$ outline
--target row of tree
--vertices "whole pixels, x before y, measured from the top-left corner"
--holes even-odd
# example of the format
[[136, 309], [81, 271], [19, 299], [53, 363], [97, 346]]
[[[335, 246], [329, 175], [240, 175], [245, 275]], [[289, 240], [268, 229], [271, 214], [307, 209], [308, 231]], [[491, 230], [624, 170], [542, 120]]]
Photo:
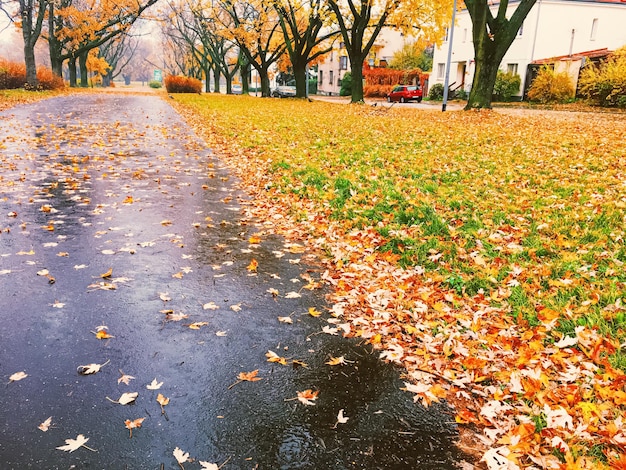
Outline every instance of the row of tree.
[[[453, 0], [11, 0], [19, 4], [19, 22], [24, 38], [24, 52], [29, 86], [36, 86], [35, 43], [41, 38], [47, 40], [53, 72], [61, 75], [63, 63], [67, 63], [71, 87], [76, 85], [79, 72], [82, 85], [87, 83], [89, 57], [98, 51], [114, 58], [130, 28], [146, 9], [160, 1], [159, 17], [165, 43], [163, 50], [167, 67], [185, 75], [205, 78], [209, 89], [209, 77], [213, 77], [215, 91], [219, 91], [220, 76], [225, 78], [228, 92], [237, 73], [242, 74], [243, 93], [248, 92], [248, 77], [253, 67], [257, 71], [263, 96], [269, 96], [271, 71], [277, 62], [284, 69], [288, 63], [294, 76], [297, 96], [305, 97], [307, 86], [307, 69], [335, 47], [336, 42], [342, 42], [352, 70], [352, 102], [363, 100], [363, 65], [384, 27], [395, 28], [425, 44], [441, 41], [450, 22]], [[475, 75], [467, 107], [489, 107], [498, 68], [502, 59], [536, 0], [518, 0], [516, 9], [511, 13], [507, 0], [502, 0], [494, 8], [489, 0], [464, 0], [473, 24], [473, 40], [475, 51]]]
[[70, 86], [76, 86], [79, 75], [81, 85], [86, 86], [88, 82], [88, 65], [91, 61], [92, 68], [101, 69], [103, 65], [101, 48], [109, 54], [113, 60], [118, 57], [124, 40], [131, 27], [149, 7], [155, 4], [158, 0], [13, 0], [0, 4], [1, 8], [13, 19], [21, 30], [24, 42], [24, 55], [27, 77], [27, 86], [35, 89], [37, 85], [35, 46], [41, 38], [47, 42], [49, 51], [51, 68], [55, 74], [62, 76], [62, 70], [65, 63], [69, 71]]

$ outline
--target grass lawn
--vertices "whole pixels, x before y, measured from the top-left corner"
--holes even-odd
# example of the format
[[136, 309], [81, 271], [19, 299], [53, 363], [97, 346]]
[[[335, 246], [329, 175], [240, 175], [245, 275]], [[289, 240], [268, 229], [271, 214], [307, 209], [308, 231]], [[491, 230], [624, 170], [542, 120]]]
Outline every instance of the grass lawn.
[[63, 91], [28, 91], [21, 89], [15, 89], [11, 90], [0, 90], [0, 112], [19, 104], [23, 104], [58, 95], [59, 93], [63, 93]]
[[626, 158], [626, 115], [518, 110], [448, 112], [258, 98], [242, 96], [175, 95], [175, 103], [236, 172], [254, 199], [250, 210], [267, 222], [266, 229], [304, 240], [321, 253], [327, 270], [322, 277], [333, 287], [329, 320], [337, 332], [366, 339], [380, 349], [382, 358], [406, 367], [406, 389], [425, 405], [444, 397], [456, 406], [458, 423], [479, 429], [487, 465], [505, 458], [512, 466], [546, 468], [626, 468], [624, 418], [626, 407]]

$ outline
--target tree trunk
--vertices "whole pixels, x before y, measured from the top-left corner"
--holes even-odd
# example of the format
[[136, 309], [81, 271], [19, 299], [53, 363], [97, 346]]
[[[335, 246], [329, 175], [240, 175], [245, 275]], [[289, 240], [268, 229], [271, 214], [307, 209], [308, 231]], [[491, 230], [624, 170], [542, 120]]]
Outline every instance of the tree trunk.
[[211, 69], [210, 65], [207, 65], [205, 69], [205, 93], [210, 93], [210, 79], [211, 73], [212, 67]]
[[295, 81], [296, 91], [296, 97], [300, 97], [303, 98], [307, 96], [307, 88], [308, 84], [307, 69], [306, 71], [307, 66], [306, 62], [302, 61], [298, 61], [297, 63], [292, 64]]
[[213, 77], [214, 81], [214, 93], [220, 93], [220, 71], [218, 67], [214, 67], [214, 73]]
[[77, 74], [76, 61], [76, 57], [69, 57], [68, 62], [69, 75], [70, 87], [77, 87]]
[[88, 79], [88, 75], [87, 62], [88, 52], [84, 52], [79, 55], [79, 64], [81, 83], [81, 87], [89, 87]]
[[34, 45], [29, 45], [26, 41], [25, 37], [24, 55], [26, 70], [26, 88], [32, 90], [37, 89], [38, 84], [36, 68], [35, 54], [34, 49]]
[[476, 61], [472, 86], [465, 109], [467, 110], [477, 108], [491, 108], [492, 96], [496, 78], [500, 63], [500, 60], [496, 58], [495, 50], [484, 53], [480, 55], [476, 54]]
[[261, 84], [261, 97], [270, 97], [271, 95], [269, 74], [267, 68], [261, 68], [263, 67], [257, 69], [260, 78]]
[[250, 88], [251, 71], [251, 67], [249, 63], [242, 63], [240, 67], [240, 71], [242, 82], [242, 94], [249, 94]]
[[63, 60], [61, 57], [61, 47], [57, 38], [56, 39], [55, 16], [54, 10], [55, 2], [50, 2], [48, 16], [48, 39], [49, 53], [52, 72], [57, 76], [62, 77], [62, 68]]
[[363, 80], [363, 59], [359, 56], [357, 61], [353, 61], [351, 57], [352, 94], [351, 95], [351, 103], [361, 103], [364, 101]]

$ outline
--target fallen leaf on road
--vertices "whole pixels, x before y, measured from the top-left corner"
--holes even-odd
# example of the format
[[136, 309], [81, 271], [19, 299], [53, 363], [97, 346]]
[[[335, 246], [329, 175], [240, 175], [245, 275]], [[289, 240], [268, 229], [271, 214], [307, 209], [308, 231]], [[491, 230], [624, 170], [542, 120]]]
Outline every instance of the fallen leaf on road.
[[114, 338], [114, 336], [110, 334], [106, 331], [106, 327], [100, 327], [96, 333], [95, 334], [96, 338], [102, 340], [100, 339], [105, 339]]
[[238, 312], [242, 310], [241, 305], [241, 303], [237, 304], [235, 304], [230, 306], [230, 309], [236, 312]]
[[130, 419], [125, 420], [125, 427], [129, 430], [130, 436], [129, 434], [129, 438], [132, 438], [132, 430], [136, 428], [140, 428], [145, 418], [138, 418], [134, 420], [128, 420]]
[[217, 330], [216, 335], [220, 337], [224, 337], [227, 336], [227, 332], [225, 331], [218, 331]]
[[166, 293], [160, 293], [159, 296], [162, 301], [167, 302], [165, 301], [170, 301], [172, 300], [168, 293], [164, 292]]
[[287, 316], [288, 317], [278, 317], [279, 322], [291, 324], [293, 324], [293, 322], [292, 318]]
[[219, 470], [220, 467], [216, 464], [215, 463], [211, 463], [204, 461], [199, 461], [199, 463], [201, 466], [202, 470]]
[[281, 357], [274, 352], [270, 350], [267, 350], [269, 351], [265, 354], [268, 359], [267, 360], [268, 362], [277, 363], [284, 365], [287, 365], [287, 359], [283, 357]]
[[292, 292], [288, 292], [285, 296], [285, 298], [290, 299], [296, 298], [300, 298], [301, 296], [302, 295], [294, 291], [290, 291]]
[[338, 424], [345, 424], [349, 419], [349, 418], [344, 416], [343, 411], [345, 410], [341, 409], [340, 409], [338, 414], [337, 417], [337, 421], [333, 427], [334, 428], [336, 428]]
[[138, 392], [125, 392], [127, 393], [123, 393], [117, 401], [107, 397], [106, 398], [113, 403], [119, 404], [122, 405], [126, 405], [131, 403], [135, 401], [138, 396]]
[[257, 272], [258, 264], [257, 260], [253, 258], [250, 263], [247, 267], [247, 270], [250, 272], [255, 273]]
[[261, 243], [261, 239], [259, 236], [253, 235], [248, 240], [249, 243], [252, 244], [257, 244]]
[[315, 307], [310, 307], [308, 310], [308, 314], [314, 317], [319, 317], [321, 314], [320, 310], [319, 312]]
[[39, 425], [38, 424], [38, 429], [39, 429], [44, 432], [47, 432], [50, 427], [52, 423], [52, 417], [49, 417], [43, 422]]
[[188, 314], [176, 313], [170, 313], [166, 314], [166, 320], [169, 321], [180, 321], [184, 319], [186, 319], [190, 316]]
[[130, 380], [135, 379], [135, 377], [126, 374], [125, 375], [121, 369], [120, 372], [121, 376], [122, 377], [118, 378], [118, 384], [123, 383], [126, 385], [129, 385]]
[[345, 365], [349, 362], [354, 362], [352, 361], [348, 361], [343, 357], [345, 356], [333, 357], [331, 356], [329, 360], [325, 364], [332, 366], [341, 365]]
[[173, 455], [176, 459], [179, 464], [179, 465], [188, 461], [189, 457], [189, 453], [186, 453], [178, 447], [177, 446], [173, 452]]
[[258, 369], [250, 372], [240, 372], [237, 378], [238, 380], [234, 383], [228, 387], [229, 389], [238, 384], [244, 381], [248, 381], [253, 382], [258, 381], [263, 379], [261, 377], [257, 377], [258, 371]]
[[156, 378], [151, 382], [151, 383], [146, 386], [147, 389], [152, 390], [156, 390], [160, 389], [163, 384], [163, 382], [158, 382]]
[[110, 268], [108, 271], [100, 275], [101, 278], [105, 279], [111, 277], [113, 269], [114, 268]]
[[93, 363], [87, 365], [79, 366], [77, 370], [80, 375], [87, 375], [94, 374], [100, 371], [101, 367], [102, 367], [110, 362], [108, 359], [106, 362], [102, 364], [97, 364]]
[[203, 307], [204, 310], [213, 310], [220, 309], [218, 308], [220, 307], [213, 302], [209, 302], [203, 305]]
[[301, 392], [297, 392], [297, 400], [306, 405], [311, 406], [315, 405], [314, 401], [318, 398], [319, 391], [313, 391], [310, 389], [308, 389]]
[[79, 433], [76, 439], [65, 439], [66, 445], [61, 446], [57, 447], [57, 449], [71, 453], [81, 447], [84, 447], [89, 450], [96, 452], [95, 450], [84, 445], [90, 439]]
[[208, 324], [208, 322], [204, 321], [206, 322], [195, 322], [188, 325], [187, 326], [191, 329], [198, 330], [203, 326], [207, 326]]
[[168, 397], [166, 397], [160, 393], [157, 396], [156, 400], [159, 404], [161, 408], [162, 414], [165, 414], [164, 406], [168, 405], [170, 400]]

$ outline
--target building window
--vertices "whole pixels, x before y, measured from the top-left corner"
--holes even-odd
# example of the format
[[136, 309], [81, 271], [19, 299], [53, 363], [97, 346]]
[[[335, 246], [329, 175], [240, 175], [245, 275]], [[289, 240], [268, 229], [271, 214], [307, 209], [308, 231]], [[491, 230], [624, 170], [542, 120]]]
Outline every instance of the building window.
[[442, 41], [447, 42], [448, 40], [449, 32], [449, 28], [446, 27], [445, 30], [444, 40]]
[[333, 83], [333, 71], [331, 71], [333, 70], [329, 71], [329, 84], [332, 85]]
[[591, 40], [593, 41], [596, 40], [598, 25], [598, 18], [594, 18], [592, 22], [591, 32], [590, 39]]
[[507, 73], [514, 74], [512, 75], [517, 75], [518, 73], [518, 64], [516, 63], [510, 63], [508, 64], [507, 65]]
[[521, 37], [523, 35], [524, 23], [522, 23], [522, 24], [518, 30], [517, 35], [517, 37]]
[[340, 70], [347, 70], [348, 61], [348, 57], [346, 56], [341, 56], [340, 59]]
[[340, 87], [341, 87], [341, 79], [342, 78], [338, 77], [337, 82], [337, 86]]
[[438, 79], [442, 79], [444, 78], [445, 70], [445, 63], [438, 63], [437, 66], [437, 77]]
[[319, 83], [322, 84], [323, 84], [323, 70], [320, 70], [319, 73]]

